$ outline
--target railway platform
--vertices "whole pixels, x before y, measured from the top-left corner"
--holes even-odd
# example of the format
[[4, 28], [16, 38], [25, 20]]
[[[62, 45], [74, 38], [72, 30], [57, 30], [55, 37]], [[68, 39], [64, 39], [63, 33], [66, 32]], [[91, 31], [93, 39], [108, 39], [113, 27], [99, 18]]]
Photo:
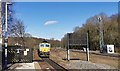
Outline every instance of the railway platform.
[[[61, 59], [65, 57], [65, 55], [63, 57], [63, 53], [65, 54], [65, 51], [64, 50], [56, 49], [58, 50], [51, 49], [52, 52], [50, 58], [45, 58], [47, 57], [43, 58], [45, 57], [42, 58], [38, 56], [37, 50], [33, 51], [34, 52], [33, 57], [32, 63], [17, 63], [9, 66], [9, 69], [17, 69], [17, 71], [18, 71], [18, 69], [22, 71], [26, 70], [35, 71], [46, 71], [46, 68], [49, 71], [49, 70], [52, 71], [59, 71], [57, 70], [62, 71], [60, 70], [64, 71], [62, 70], [66, 71], [70, 69], [115, 69], [119, 67], [117, 67], [118, 65], [117, 59], [119, 58], [115, 57], [111, 56], [112, 57], [107, 56], [103, 55], [105, 56], [99, 54], [95, 55], [97, 54], [91, 54], [91, 58], [95, 61], [96, 59], [100, 61], [101, 61], [101, 63], [97, 62], [98, 61], [94, 62], [92, 60], [92, 59], [90, 60], [92, 61], [86, 61], [83, 59], [85, 54], [80, 52], [70, 52], [72, 53], [71, 56], [71, 58], [73, 57], [74, 59], [74, 56], [72, 54], [76, 54], [77, 55], [81, 56], [80, 58], [82, 59], [78, 60], [72, 60], [68, 62], [67, 60], [67, 62], [64, 60]], [[106, 61], [107, 60], [109, 61], [107, 64]], [[109, 63], [111, 60], [112, 64], [110, 63]], [[58, 57], [59, 55], [59, 59]], [[105, 62], [103, 62], [104, 60]]]
[[28, 69], [29, 70], [36, 71], [37, 69], [41, 69], [40, 64], [39, 66], [38, 62], [34, 62], [30, 63], [17, 63], [12, 65], [12, 64], [7, 66], [9, 67], [8, 70], [23, 70], [24, 71], [24, 69], [27, 70]]

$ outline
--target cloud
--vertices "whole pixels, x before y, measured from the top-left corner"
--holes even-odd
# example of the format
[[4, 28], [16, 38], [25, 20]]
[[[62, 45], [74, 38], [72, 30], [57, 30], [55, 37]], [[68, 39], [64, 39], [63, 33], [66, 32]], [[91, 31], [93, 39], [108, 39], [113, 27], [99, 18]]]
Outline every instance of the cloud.
[[46, 21], [44, 25], [46, 25], [57, 24], [59, 22], [51, 20], [50, 21]]

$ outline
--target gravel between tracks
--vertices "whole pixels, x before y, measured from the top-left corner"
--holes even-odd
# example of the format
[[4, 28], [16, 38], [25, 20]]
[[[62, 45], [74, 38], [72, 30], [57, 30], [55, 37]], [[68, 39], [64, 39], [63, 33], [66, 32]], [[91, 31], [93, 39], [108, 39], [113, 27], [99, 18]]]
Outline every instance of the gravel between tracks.
[[86, 61], [82, 61], [80, 60], [78, 61], [72, 61], [68, 64], [68, 68], [66, 69], [115, 69], [115, 68], [105, 64], [98, 64]]

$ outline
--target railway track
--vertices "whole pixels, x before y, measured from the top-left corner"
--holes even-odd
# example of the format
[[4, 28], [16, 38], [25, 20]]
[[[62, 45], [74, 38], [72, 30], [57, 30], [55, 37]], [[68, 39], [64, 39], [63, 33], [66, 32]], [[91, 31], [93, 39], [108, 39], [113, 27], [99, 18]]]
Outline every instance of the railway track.
[[120, 55], [111, 54], [101, 53], [95, 53], [91, 52], [91, 54], [101, 55], [105, 56], [114, 57], [120, 57]]
[[52, 60], [48, 58], [42, 58], [44, 61], [51, 65], [54, 69], [52, 70], [59, 71], [66, 71], [68, 70], [64, 68]]
[[38, 62], [39, 65], [41, 69], [41, 71], [56, 71], [52, 66], [43, 60], [41, 61], [43, 62]]
[[40, 58], [37, 53], [38, 52], [34, 51], [34, 61], [38, 62], [39, 65], [41, 69], [39, 70], [36, 71], [67, 71], [67, 70], [52, 60], [48, 58]]
[[[91, 54], [99, 55], [112, 57], [120, 57], [120, 55], [118, 54], [113, 54], [101, 53], [89, 52]], [[78, 50], [70, 50], [73, 52], [77, 52], [86, 53], [86, 52]]]

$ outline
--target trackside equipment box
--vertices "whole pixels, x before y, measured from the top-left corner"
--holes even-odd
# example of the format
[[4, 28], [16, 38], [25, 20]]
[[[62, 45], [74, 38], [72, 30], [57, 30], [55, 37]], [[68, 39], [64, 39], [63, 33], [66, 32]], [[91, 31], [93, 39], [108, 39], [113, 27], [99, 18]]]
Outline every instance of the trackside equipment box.
[[108, 54], [114, 53], [114, 45], [104, 45], [103, 49], [103, 53], [110, 53]]

